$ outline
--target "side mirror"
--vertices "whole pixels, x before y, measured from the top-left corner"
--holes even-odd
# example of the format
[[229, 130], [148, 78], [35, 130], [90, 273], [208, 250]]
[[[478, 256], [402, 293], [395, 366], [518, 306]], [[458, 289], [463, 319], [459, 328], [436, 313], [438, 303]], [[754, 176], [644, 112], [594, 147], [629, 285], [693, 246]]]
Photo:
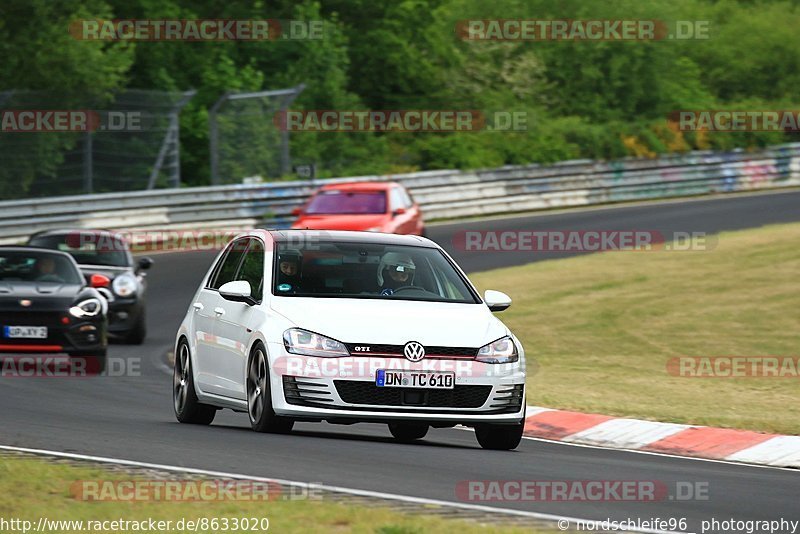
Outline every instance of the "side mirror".
[[92, 274], [89, 279], [89, 285], [94, 288], [105, 288], [109, 287], [111, 283], [110, 279], [106, 276], [101, 274]]
[[401, 207], [394, 210], [393, 215], [394, 216], [401, 215], [406, 213], [406, 209]]
[[302, 208], [300, 207], [296, 207], [292, 209], [291, 214], [294, 216], [300, 216], [302, 213]]
[[486, 290], [484, 296], [484, 301], [491, 311], [502, 311], [510, 307], [512, 300], [509, 296], [501, 292], [492, 290]]
[[223, 284], [219, 289], [219, 293], [224, 299], [235, 302], [241, 302], [251, 306], [257, 303], [251, 296], [251, 289], [250, 284], [246, 281], [234, 281]]
[[141, 270], [147, 270], [151, 268], [153, 266], [154, 262], [150, 257], [144, 257], [138, 260], [138, 269]]

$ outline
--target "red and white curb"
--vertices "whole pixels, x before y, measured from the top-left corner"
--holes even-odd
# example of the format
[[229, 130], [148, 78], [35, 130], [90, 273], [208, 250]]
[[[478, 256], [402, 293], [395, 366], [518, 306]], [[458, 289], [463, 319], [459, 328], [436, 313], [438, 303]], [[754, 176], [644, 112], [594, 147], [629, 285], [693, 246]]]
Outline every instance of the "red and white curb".
[[749, 431], [647, 421], [528, 406], [524, 436], [603, 447], [625, 449], [771, 466], [800, 468], [800, 436], [787, 436]]

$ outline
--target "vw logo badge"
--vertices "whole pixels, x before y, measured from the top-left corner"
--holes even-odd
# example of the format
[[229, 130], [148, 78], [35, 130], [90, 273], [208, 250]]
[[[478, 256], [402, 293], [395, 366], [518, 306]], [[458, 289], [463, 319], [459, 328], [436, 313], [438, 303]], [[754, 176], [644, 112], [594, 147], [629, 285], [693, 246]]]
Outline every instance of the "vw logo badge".
[[404, 354], [407, 359], [412, 362], [416, 362], [420, 361], [424, 358], [425, 354], [425, 349], [419, 342], [413, 341], [407, 343], [404, 347]]

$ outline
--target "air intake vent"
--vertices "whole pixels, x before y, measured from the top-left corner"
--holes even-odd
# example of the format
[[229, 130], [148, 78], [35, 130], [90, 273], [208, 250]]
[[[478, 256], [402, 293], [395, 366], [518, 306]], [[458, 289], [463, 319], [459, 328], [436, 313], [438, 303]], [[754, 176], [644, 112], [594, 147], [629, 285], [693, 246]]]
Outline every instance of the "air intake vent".
[[327, 384], [318, 382], [311, 378], [288, 376], [283, 376], [284, 395], [287, 403], [297, 405], [302, 405], [309, 402], [320, 403], [329, 403], [333, 401]]
[[514, 408], [514, 412], [520, 409], [524, 398], [524, 384], [518, 384], [511, 386], [505, 386], [498, 390], [493, 397], [492, 400], [491, 408]]

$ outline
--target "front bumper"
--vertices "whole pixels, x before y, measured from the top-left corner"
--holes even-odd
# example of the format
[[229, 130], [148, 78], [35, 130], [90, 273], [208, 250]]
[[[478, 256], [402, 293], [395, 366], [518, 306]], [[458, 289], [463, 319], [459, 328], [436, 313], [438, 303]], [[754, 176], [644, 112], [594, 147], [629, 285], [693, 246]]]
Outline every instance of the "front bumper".
[[116, 298], [108, 303], [108, 330], [110, 335], [115, 336], [125, 335], [135, 328], [144, 310], [144, 303], [139, 297], [129, 298], [114, 297]]
[[[442, 359], [412, 363], [402, 358], [380, 358], [361, 356], [338, 358], [316, 358], [287, 354], [281, 344], [270, 344], [269, 351], [272, 356], [270, 364], [273, 409], [278, 414], [298, 419], [321, 420], [332, 422], [361, 422], [418, 421], [444, 425], [457, 424], [471, 425], [485, 423], [518, 424], [524, 416], [525, 402], [525, 377], [524, 362], [500, 365]], [[394, 369], [455, 373], [454, 389], [431, 389], [378, 387], [375, 382], [376, 369]]]
[[[87, 319], [76, 319], [65, 313], [55, 312], [16, 312], [12, 313], [0, 312], [0, 353], [63, 353], [78, 354], [104, 351], [107, 347], [107, 319], [103, 316]], [[3, 326], [47, 326], [47, 337], [43, 339], [10, 339], [5, 337]], [[61, 320], [65, 317], [69, 320], [66, 324]]]

